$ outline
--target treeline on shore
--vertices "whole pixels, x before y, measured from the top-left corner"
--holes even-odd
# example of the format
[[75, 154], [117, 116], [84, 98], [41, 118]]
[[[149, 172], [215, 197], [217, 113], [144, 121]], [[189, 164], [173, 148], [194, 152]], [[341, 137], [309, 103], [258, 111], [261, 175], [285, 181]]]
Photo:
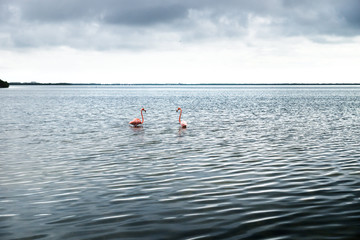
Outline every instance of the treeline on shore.
[[0, 88], [8, 88], [9, 87], [9, 83], [0, 79]]
[[46, 83], [30, 82], [10, 82], [10, 85], [74, 85], [71, 83]]

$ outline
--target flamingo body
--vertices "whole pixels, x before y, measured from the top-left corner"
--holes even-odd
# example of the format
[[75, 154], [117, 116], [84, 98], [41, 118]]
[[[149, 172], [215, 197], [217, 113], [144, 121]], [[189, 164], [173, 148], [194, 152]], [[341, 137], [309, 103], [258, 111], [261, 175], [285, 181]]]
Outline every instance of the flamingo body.
[[187, 126], [187, 122], [185, 121], [181, 121], [180, 124], [182, 128], [186, 128]]
[[139, 125], [144, 123], [144, 119], [142, 111], [143, 111], [147, 112], [146, 111], [143, 107], [141, 110], [141, 114], [142, 120], [141, 120], [137, 118], [135, 118], [131, 121], [128, 123], [136, 127]]
[[181, 121], [182, 109], [179, 107], [176, 111], [178, 112], [180, 110], [179, 120], [179, 124], [180, 124], [182, 128], [186, 128], [187, 126], [187, 122], [182, 120]]
[[140, 124], [142, 124], [141, 120], [137, 118], [134, 118], [133, 120], [128, 123], [135, 126], [136, 126]]

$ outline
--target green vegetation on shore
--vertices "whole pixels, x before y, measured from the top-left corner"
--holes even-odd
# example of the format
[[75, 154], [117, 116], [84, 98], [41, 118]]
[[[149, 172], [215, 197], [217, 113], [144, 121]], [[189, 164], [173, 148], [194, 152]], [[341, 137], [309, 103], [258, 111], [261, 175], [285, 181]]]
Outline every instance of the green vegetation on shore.
[[9, 83], [0, 79], [0, 88], [8, 88], [9, 87]]

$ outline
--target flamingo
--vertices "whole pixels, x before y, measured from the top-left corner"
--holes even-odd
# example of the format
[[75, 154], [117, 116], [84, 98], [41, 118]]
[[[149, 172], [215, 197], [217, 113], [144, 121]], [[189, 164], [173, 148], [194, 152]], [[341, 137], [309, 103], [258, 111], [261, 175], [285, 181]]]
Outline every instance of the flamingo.
[[137, 125], [142, 124], [144, 123], [144, 119], [142, 111], [146, 111], [145, 112], [147, 111], [143, 108], [142, 107], [141, 112], [142, 122], [140, 119], [136, 118], [135, 118], [131, 121], [128, 123], [134, 126], [135, 127], [137, 127]]
[[179, 107], [176, 111], [177, 113], [180, 109], [179, 122], [182, 128], [186, 128], [187, 126], [187, 122], [185, 121], [181, 121], [182, 109]]

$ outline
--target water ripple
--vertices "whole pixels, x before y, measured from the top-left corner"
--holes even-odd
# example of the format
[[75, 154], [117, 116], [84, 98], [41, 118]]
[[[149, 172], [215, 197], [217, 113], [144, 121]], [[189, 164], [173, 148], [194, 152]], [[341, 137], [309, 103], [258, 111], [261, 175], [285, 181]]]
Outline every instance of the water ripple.
[[[49, 88], [10, 88], [0, 98], [5, 104], [1, 110], [0, 153], [0, 239], [254, 239], [357, 239], [360, 235], [360, 175], [359, 161], [360, 123], [360, 88], [260, 87], [171, 87], [163, 88], [149, 87]], [[135, 129], [128, 126], [128, 121], [139, 114], [138, 107], [147, 105], [144, 127]], [[189, 123], [188, 130], [179, 129], [175, 109], [178, 105], [184, 108], [183, 116]]]

